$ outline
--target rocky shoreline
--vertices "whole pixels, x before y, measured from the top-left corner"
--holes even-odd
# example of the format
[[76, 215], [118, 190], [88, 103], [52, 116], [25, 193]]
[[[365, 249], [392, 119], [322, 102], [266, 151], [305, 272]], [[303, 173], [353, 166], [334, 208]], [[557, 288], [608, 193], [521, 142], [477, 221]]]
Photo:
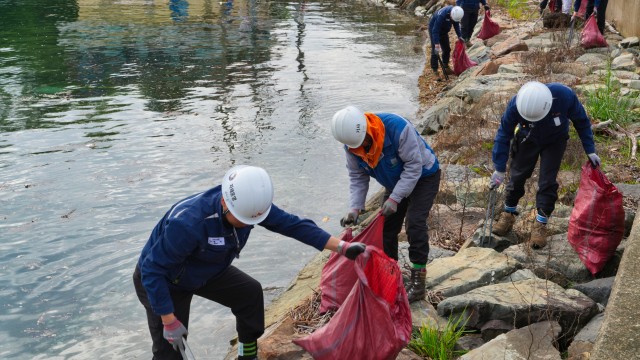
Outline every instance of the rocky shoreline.
[[[491, 143], [504, 105], [524, 81], [534, 78], [543, 82], [563, 82], [582, 94], [603, 86], [602, 76], [608, 76], [619, 85], [622, 94], [635, 94], [631, 106], [637, 114], [640, 106], [639, 38], [624, 38], [618, 34], [607, 33], [608, 48], [585, 50], [567, 46], [566, 29], [544, 29], [540, 21], [515, 21], [495, 10], [493, 17], [502, 27], [502, 33], [486, 41], [474, 40], [474, 45], [467, 50], [470, 58], [479, 64], [447, 83], [435, 86], [428, 84], [433, 93], [414, 123], [434, 147], [443, 166], [443, 179], [437, 201], [429, 221], [432, 247], [427, 272], [427, 289], [443, 297], [418, 302], [411, 305], [414, 328], [428, 323], [438, 328], [446, 324], [447, 318], [463, 316], [467, 320], [466, 327], [474, 333], [461, 337], [458, 348], [470, 351], [461, 359], [501, 358], [514, 359], [587, 359], [602, 325], [613, 283], [635, 218], [640, 196], [640, 185], [618, 184], [625, 196], [625, 238], [603, 271], [593, 278], [567, 240], [567, 230], [572, 201], [580, 172], [568, 170], [560, 174], [561, 188], [572, 189], [565, 194], [565, 205], [559, 204], [549, 225], [552, 235], [546, 248], [534, 251], [526, 244], [533, 219], [530, 205], [525, 207], [512, 234], [506, 237], [490, 236], [483, 231], [488, 204], [486, 169], [491, 166], [487, 149], [469, 165], [460, 165], [461, 159], [469, 156], [465, 151], [479, 153], [478, 146]], [[313, 296], [319, 285], [321, 270], [329, 255], [326, 251], [319, 254], [306, 265], [286, 291], [266, 309], [266, 334], [259, 340], [260, 359], [311, 359], [310, 355], [290, 341], [302, 335], [296, 333], [289, 311]], [[419, 16], [428, 15], [443, 5], [445, 0], [431, 0], [424, 6], [417, 6], [418, 1], [376, 2], [390, 8], [399, 7], [413, 11]], [[473, 141], [448, 149], [446, 135], [460, 125], [462, 120], [473, 133]], [[407, 267], [407, 242], [400, 243], [400, 267]], [[379, 205], [380, 192], [369, 200], [367, 208], [373, 216]], [[405, 348], [397, 359], [422, 359]], [[640, 122], [634, 122], [625, 131], [631, 134], [640, 132]], [[640, 174], [631, 169], [631, 183], [640, 183]], [[224, 359], [234, 359], [236, 354], [233, 348]]]

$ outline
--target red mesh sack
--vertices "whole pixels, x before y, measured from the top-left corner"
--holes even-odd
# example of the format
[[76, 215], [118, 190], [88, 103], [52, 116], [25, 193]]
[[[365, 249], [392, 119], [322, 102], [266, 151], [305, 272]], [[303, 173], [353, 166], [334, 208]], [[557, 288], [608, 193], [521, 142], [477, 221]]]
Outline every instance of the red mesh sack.
[[292, 341], [307, 351], [317, 360], [349, 359], [354, 360], [393, 360], [409, 342], [412, 328], [411, 313], [400, 270], [394, 260], [386, 256], [382, 250], [368, 245], [366, 251], [355, 260], [355, 268], [358, 278], [347, 298], [337, 312], [327, 324], [310, 335]]
[[623, 236], [625, 215], [622, 203], [622, 195], [615, 186], [606, 177], [599, 168], [594, 169], [588, 160], [582, 168], [580, 183], [573, 210], [570, 217], [568, 231], [568, 240], [577, 253], [582, 262], [593, 275], [601, 271], [607, 262], [613, 255]]
[[465, 44], [463, 40], [458, 39], [456, 42], [453, 55], [453, 70], [456, 75], [459, 75], [466, 70], [471, 67], [477, 65], [477, 63], [471, 60], [467, 55], [465, 49]]
[[490, 16], [490, 11], [485, 11], [485, 14], [481, 28], [481, 29], [477, 37], [483, 40], [488, 39], [500, 33], [501, 30], [499, 24], [492, 20]]
[[592, 14], [586, 22], [583, 30], [581, 36], [581, 44], [584, 48], [607, 47], [608, 45], [604, 37], [601, 33], [597, 25], [595, 14]]
[[[335, 310], [341, 305], [348, 295], [358, 278], [354, 269], [355, 264], [352, 260], [333, 252], [322, 270], [320, 284], [321, 296], [320, 313], [324, 313], [329, 310]], [[348, 242], [359, 242], [379, 248], [383, 248], [382, 239], [382, 235], [384, 224], [384, 217], [379, 214], [363, 231], [354, 238], [352, 236], [351, 227], [346, 230], [341, 239]]]

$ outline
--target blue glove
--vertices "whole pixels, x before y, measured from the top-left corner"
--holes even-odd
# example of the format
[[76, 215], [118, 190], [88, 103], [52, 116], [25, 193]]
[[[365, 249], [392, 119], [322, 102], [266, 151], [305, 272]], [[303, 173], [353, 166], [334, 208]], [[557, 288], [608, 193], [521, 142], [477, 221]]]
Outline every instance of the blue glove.
[[356, 260], [357, 256], [364, 252], [366, 248], [365, 244], [358, 242], [348, 243], [344, 241], [340, 241], [338, 247], [337, 252], [351, 260]]
[[599, 167], [601, 164], [601, 160], [597, 154], [595, 153], [590, 153], [592, 154], [588, 154], [589, 159], [591, 162], [594, 168]]
[[382, 206], [382, 215], [386, 217], [387, 216], [391, 215], [397, 212], [397, 202], [393, 200], [389, 197], [384, 203]]
[[341, 226], [344, 227], [348, 225], [357, 225], [358, 221], [359, 211], [358, 209], [351, 209], [349, 213], [344, 217], [343, 217], [340, 221]]
[[503, 172], [494, 171], [491, 177], [489, 186], [490, 190], [492, 190], [500, 186], [504, 181], [506, 174], [507, 173]]
[[181, 322], [177, 318], [173, 322], [164, 325], [163, 336], [167, 341], [173, 345], [174, 350], [178, 351], [178, 349], [184, 349], [183, 338], [188, 335], [188, 331]]

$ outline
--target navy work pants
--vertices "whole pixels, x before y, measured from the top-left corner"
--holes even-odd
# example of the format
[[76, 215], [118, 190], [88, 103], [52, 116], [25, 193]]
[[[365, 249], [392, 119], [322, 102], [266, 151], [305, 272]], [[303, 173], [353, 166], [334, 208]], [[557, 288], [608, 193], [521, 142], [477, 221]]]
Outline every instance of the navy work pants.
[[461, 28], [462, 38], [466, 41], [470, 40], [478, 20], [478, 15], [479, 11], [478, 7], [470, 7], [472, 8], [463, 7], [464, 15], [461, 21]]
[[[230, 308], [236, 319], [236, 328], [240, 342], [247, 343], [255, 341], [264, 333], [264, 306], [262, 286], [259, 282], [235, 267], [231, 265], [225, 272], [209, 281], [202, 287], [192, 292], [170, 289], [170, 293], [174, 307], [174, 315], [188, 328], [191, 300], [194, 294]], [[180, 352], [174, 350], [172, 345], [163, 337], [163, 325], [160, 316], [152, 311], [146, 292], [142, 284], [140, 270], [137, 266], [133, 275], [133, 280], [137, 296], [146, 310], [148, 325], [152, 340], [153, 360], [178, 360], [182, 359]]]
[[[420, 178], [411, 194], [400, 202], [397, 208], [397, 212], [385, 218], [383, 234], [383, 244], [385, 253], [393, 259], [398, 260], [398, 235], [406, 218], [406, 224], [405, 226], [409, 244], [409, 257], [411, 262], [415, 264], [427, 264], [429, 249], [429, 243], [427, 219], [435, 198], [438, 192], [441, 172], [439, 169], [436, 173], [430, 176]], [[386, 200], [392, 192], [387, 188], [384, 199]]]
[[[606, 10], [608, 4], [608, 0], [600, 0], [598, 11], [596, 18], [598, 27], [601, 33], [604, 35], [605, 20]], [[587, 20], [591, 15], [593, 13], [595, 2], [594, 0], [587, 0], [587, 6], [586, 4], [585, 14]]]
[[542, 211], [543, 216], [550, 216], [555, 207], [555, 203], [558, 197], [557, 192], [559, 186], [556, 179], [567, 143], [567, 137], [560, 137], [555, 141], [547, 145], [541, 146], [527, 137], [522, 131], [519, 131], [513, 140], [511, 152], [512, 157], [510, 171], [510, 177], [505, 189], [505, 205], [509, 207], [515, 207], [520, 199], [525, 193], [525, 181], [531, 177], [539, 157], [540, 161], [540, 167], [538, 183], [538, 188], [536, 196], [536, 208]]
[[[451, 50], [448, 32], [440, 34], [440, 44], [442, 51], [442, 55], [441, 53], [443, 64], [448, 67]], [[435, 52], [435, 43], [431, 39], [431, 55], [430, 62], [431, 68], [435, 71], [437, 71], [439, 66], [438, 61], [437, 55]]]

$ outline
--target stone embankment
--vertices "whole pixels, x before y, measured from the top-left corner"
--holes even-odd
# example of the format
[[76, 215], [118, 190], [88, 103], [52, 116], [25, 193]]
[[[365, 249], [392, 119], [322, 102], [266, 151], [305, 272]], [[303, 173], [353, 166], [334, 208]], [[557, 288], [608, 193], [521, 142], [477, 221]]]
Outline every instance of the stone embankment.
[[[547, 247], [537, 250], [530, 249], [527, 242], [533, 218], [530, 211], [522, 211], [511, 234], [505, 237], [490, 235], [486, 221], [497, 215], [497, 211], [486, 216], [487, 209], [499, 208], [500, 199], [491, 199], [487, 192], [488, 179], [470, 167], [454, 165], [461, 151], [447, 150], [437, 154], [444, 169], [440, 192], [430, 220], [431, 229], [442, 229], [442, 222], [462, 212], [454, 229], [467, 240], [458, 252], [432, 246], [427, 278], [427, 289], [442, 296], [441, 301], [420, 301], [411, 305], [414, 326], [444, 327], [448, 318], [463, 317], [472, 333], [461, 337], [458, 348], [470, 351], [461, 359], [612, 359], [638, 358], [640, 351], [640, 310], [638, 306], [640, 269], [640, 218], [635, 207], [626, 207], [625, 237], [604, 270], [595, 277], [591, 275], [567, 241], [567, 230], [571, 206], [559, 204], [548, 226], [551, 234]], [[515, 21], [498, 15], [494, 17], [502, 27], [502, 33], [486, 41], [475, 40], [467, 54], [480, 65], [468, 70], [446, 85], [434, 104], [421, 114], [415, 123], [426, 138], [448, 127], [454, 117], [481, 117], [488, 126], [473, 129], [482, 142], [492, 143], [500, 116], [506, 102], [524, 82], [533, 79], [545, 82], [557, 81], [567, 84], [581, 93], [603, 87], [603, 75], [618, 84], [622, 95], [631, 95], [630, 109], [640, 109], [639, 38], [624, 38], [614, 33], [607, 33], [608, 48], [584, 50], [575, 45], [567, 47], [567, 30], [542, 29], [542, 22]], [[322, 267], [329, 254], [324, 251], [309, 263], [285, 292], [268, 307], [266, 319], [267, 332], [259, 341], [261, 359], [311, 359], [310, 355], [290, 341], [297, 336], [289, 311], [310, 299], [318, 287]], [[406, 0], [401, 5], [420, 14], [429, 14], [443, 5], [444, 1], [428, 1], [426, 6]], [[638, 185], [619, 184], [627, 204], [637, 205], [640, 200]], [[578, 184], [579, 174], [560, 172], [559, 179], [561, 187]], [[399, 264], [403, 269], [408, 265], [407, 244], [401, 243]], [[379, 193], [368, 202], [367, 208], [375, 212], [379, 204]], [[421, 359], [406, 348], [397, 359]], [[640, 125], [636, 123], [629, 132], [637, 134]], [[491, 166], [489, 158], [479, 168]], [[226, 359], [233, 359], [235, 352], [231, 351]]]

